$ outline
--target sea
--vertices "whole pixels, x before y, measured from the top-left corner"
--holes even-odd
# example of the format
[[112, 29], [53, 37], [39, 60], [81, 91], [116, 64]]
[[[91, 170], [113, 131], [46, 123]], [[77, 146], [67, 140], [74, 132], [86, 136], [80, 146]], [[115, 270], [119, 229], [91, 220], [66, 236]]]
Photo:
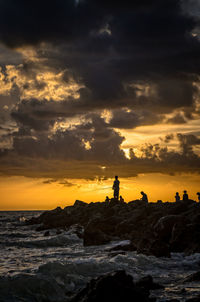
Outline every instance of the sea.
[[60, 232], [56, 230], [50, 230], [48, 235], [45, 231], [37, 232], [36, 225], [26, 225], [26, 220], [41, 214], [39, 211], [2, 211], [0, 214], [0, 302], [65, 302], [69, 301], [73, 294], [85, 286], [91, 279], [104, 274], [118, 270], [124, 270], [136, 280], [144, 276], [149, 275], [153, 277], [154, 281], [165, 286], [165, 289], [161, 290], [152, 291], [151, 296], [156, 297], [158, 302], [162, 302], [174, 299], [181, 301], [185, 301], [200, 294], [200, 282], [189, 282], [185, 283], [184, 279], [191, 274], [200, 271], [200, 254], [187, 255], [174, 253], [170, 258], [157, 258], [153, 256], [148, 256], [134, 252], [111, 252], [110, 249], [118, 245], [128, 244], [128, 241], [114, 241], [106, 245], [85, 247], [83, 245], [83, 241], [75, 233], [75, 226]]

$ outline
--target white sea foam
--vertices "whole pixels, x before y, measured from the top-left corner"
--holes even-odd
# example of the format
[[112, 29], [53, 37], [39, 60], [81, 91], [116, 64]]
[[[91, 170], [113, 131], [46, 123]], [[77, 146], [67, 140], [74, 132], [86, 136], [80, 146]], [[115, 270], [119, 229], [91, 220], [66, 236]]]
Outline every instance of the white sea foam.
[[123, 254], [111, 253], [109, 250], [117, 245], [125, 245], [129, 243], [128, 241], [113, 242], [103, 246], [99, 246], [83, 247], [83, 241], [76, 235], [77, 227], [81, 233], [80, 227], [76, 226], [71, 227], [69, 230], [57, 235], [55, 231], [50, 231], [50, 235], [45, 237], [43, 232], [35, 232], [32, 226], [20, 226], [16, 228], [14, 225], [20, 216], [24, 218], [24, 214], [13, 216], [9, 212], [9, 217], [1, 215], [0, 221], [4, 224], [0, 229], [0, 262], [1, 260], [0, 273], [0, 302], [17, 302], [21, 301], [28, 302], [42, 301], [46, 300], [52, 302], [65, 302], [69, 298], [70, 292], [74, 292], [85, 285], [92, 278], [113, 271], [120, 269], [124, 269], [136, 279], [145, 275], [151, 274], [155, 281], [166, 285], [166, 290], [156, 294], [159, 298], [158, 302], [171, 298], [177, 298], [182, 302], [184, 297], [181, 291], [184, 288], [188, 289], [185, 297], [189, 298], [200, 290], [198, 283], [188, 284], [182, 284], [183, 278], [191, 273], [199, 270], [200, 258], [200, 254], [196, 254], [189, 256], [185, 256], [182, 254], [172, 254], [172, 258], [157, 258], [153, 256], [147, 256], [133, 252], [124, 252]]

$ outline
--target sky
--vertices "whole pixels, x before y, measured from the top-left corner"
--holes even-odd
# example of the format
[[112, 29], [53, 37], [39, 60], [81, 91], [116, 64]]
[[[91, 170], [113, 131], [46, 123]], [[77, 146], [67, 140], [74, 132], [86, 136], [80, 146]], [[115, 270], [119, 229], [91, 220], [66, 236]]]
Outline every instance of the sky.
[[197, 200], [197, 193], [200, 188], [200, 0], [136, 0], [132, 1], [76, 0], [29, 0], [1, 0], [0, 5], [0, 210], [16, 210], [51, 209], [57, 206], [66, 207], [78, 199], [88, 202], [104, 200], [106, 196], [112, 197], [112, 185], [115, 174], [119, 176], [120, 184], [120, 194], [128, 201], [140, 198], [140, 190], [145, 191], [153, 203], [158, 200], [173, 201], [175, 193], [188, 189], [189, 197]]

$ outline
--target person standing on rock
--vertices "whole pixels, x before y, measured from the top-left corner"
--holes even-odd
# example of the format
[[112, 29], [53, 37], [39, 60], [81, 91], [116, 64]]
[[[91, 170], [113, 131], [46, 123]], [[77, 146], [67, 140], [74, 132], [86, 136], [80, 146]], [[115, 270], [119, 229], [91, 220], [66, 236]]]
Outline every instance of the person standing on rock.
[[140, 192], [142, 196], [141, 200], [145, 202], [146, 203], [148, 203], [148, 199], [147, 194], [142, 191]]
[[114, 199], [117, 199], [118, 201], [119, 195], [119, 187], [120, 181], [118, 180], [118, 176], [115, 176], [115, 180], [114, 180], [112, 189], [114, 190]]
[[179, 202], [180, 200], [180, 196], [178, 192], [176, 192], [175, 198], [175, 202]]
[[184, 190], [183, 193], [184, 193], [183, 196], [183, 201], [188, 201], [189, 200], [188, 195], [186, 190]]
[[197, 192], [198, 198], [198, 202], [200, 202], [200, 192]]

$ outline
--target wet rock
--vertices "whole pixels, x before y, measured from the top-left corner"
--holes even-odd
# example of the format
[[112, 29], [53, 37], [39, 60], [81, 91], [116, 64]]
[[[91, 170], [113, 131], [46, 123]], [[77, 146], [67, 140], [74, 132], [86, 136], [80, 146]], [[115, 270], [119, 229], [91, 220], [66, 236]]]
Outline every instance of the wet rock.
[[74, 233], [81, 239], [83, 238], [83, 236], [84, 230], [82, 226], [78, 224], [76, 224], [72, 225], [69, 229], [70, 231]]
[[47, 230], [44, 234], [45, 237], [50, 235], [50, 232], [48, 231]]
[[145, 237], [141, 239], [137, 247], [137, 252], [142, 254], [149, 255], [147, 256], [152, 255], [156, 257], [170, 257], [170, 247], [168, 244], [161, 240], [157, 240], [153, 238]]
[[149, 255], [154, 255], [156, 257], [171, 257], [170, 250], [170, 245], [164, 242], [159, 240], [155, 240], [151, 245], [149, 249]]
[[168, 216], [161, 217], [158, 221], [154, 227], [154, 230], [159, 240], [162, 240], [168, 242], [171, 236], [172, 231], [174, 224], [178, 222], [184, 220], [182, 219], [184, 218], [179, 215], [166, 215]]
[[199, 253], [200, 251], [200, 244], [199, 246], [200, 238], [200, 224], [183, 224], [178, 223], [174, 225], [170, 242], [171, 246], [171, 250], [174, 252], [183, 252], [183, 250], [186, 254]]
[[136, 251], [137, 249], [137, 247], [132, 243], [128, 243], [124, 245], [118, 245], [114, 247], [109, 250], [110, 252], [119, 251]]
[[110, 257], [114, 257], [118, 255], [126, 255], [126, 252], [121, 251], [117, 251], [115, 252], [111, 252], [108, 254]]
[[110, 237], [101, 231], [99, 230], [93, 230], [89, 229], [88, 231], [87, 228], [84, 232], [83, 237], [83, 242], [84, 246], [101, 245], [109, 243], [111, 241], [111, 237]]
[[197, 272], [192, 274], [186, 277], [183, 281], [184, 283], [189, 282], [193, 282], [200, 281], [200, 271]]
[[89, 284], [74, 297], [69, 302], [102, 302], [100, 301], [109, 302], [123, 302], [121, 301], [128, 302], [146, 302], [155, 301], [155, 298], [149, 298], [149, 289], [144, 290], [144, 288], [136, 285], [133, 281], [133, 276], [127, 275], [125, 271], [116, 271], [118, 272], [111, 273], [91, 280]]
[[88, 204], [80, 200], [76, 200], [73, 206], [64, 207], [64, 211], [59, 207], [51, 211], [43, 212], [39, 217], [33, 218], [26, 222], [28, 224], [38, 224], [37, 231], [49, 230], [53, 228], [63, 230], [65, 230], [75, 225], [79, 224], [84, 231], [76, 232], [79, 237], [84, 239], [84, 245], [90, 245], [103, 244], [107, 243], [111, 240], [131, 240], [130, 250], [137, 250], [137, 252], [158, 257], [169, 257], [171, 252], [183, 252], [189, 254], [200, 252], [200, 214], [200, 204], [190, 200], [188, 202], [172, 203], [168, 202], [162, 203], [146, 203], [139, 200], [132, 201], [128, 203], [120, 203], [116, 201], [111, 202], [92, 202]]
[[138, 281], [136, 283], [137, 286], [142, 287], [148, 290], [164, 289], [164, 286], [154, 282], [152, 276], [150, 275], [146, 275], [148, 276], [145, 276]]
[[185, 302], [200, 302], [200, 295], [198, 295], [198, 296], [187, 299]]

